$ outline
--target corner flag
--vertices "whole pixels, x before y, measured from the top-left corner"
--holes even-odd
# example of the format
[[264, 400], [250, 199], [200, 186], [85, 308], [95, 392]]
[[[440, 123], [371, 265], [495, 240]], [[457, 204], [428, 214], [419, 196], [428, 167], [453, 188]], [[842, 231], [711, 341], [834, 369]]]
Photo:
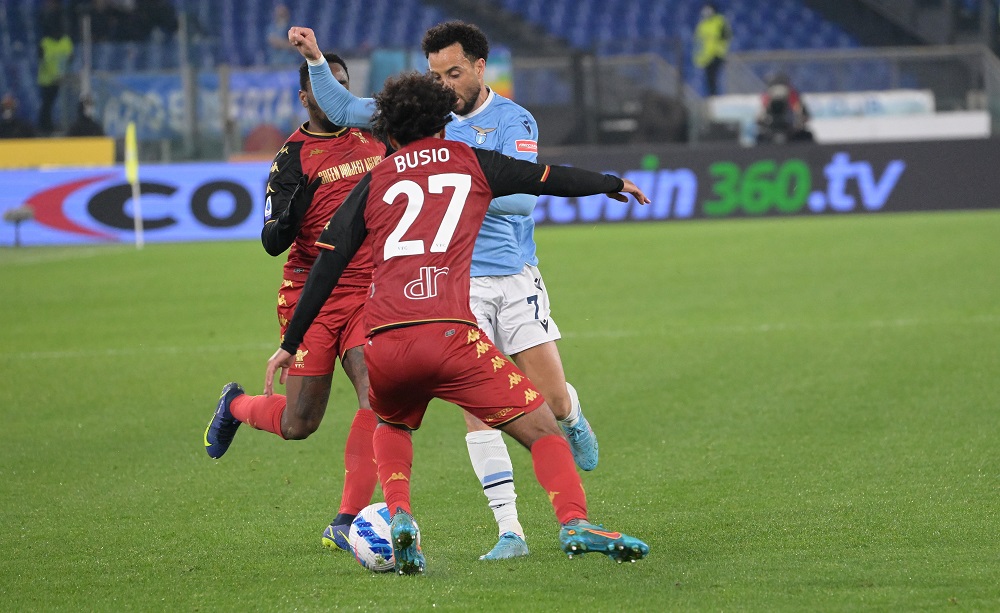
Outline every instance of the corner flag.
[[143, 235], [143, 224], [141, 210], [139, 177], [138, 176], [138, 154], [135, 122], [128, 122], [125, 138], [125, 150], [124, 155], [126, 179], [131, 184], [132, 190], [133, 212], [135, 232], [136, 249], [142, 249], [144, 244]]

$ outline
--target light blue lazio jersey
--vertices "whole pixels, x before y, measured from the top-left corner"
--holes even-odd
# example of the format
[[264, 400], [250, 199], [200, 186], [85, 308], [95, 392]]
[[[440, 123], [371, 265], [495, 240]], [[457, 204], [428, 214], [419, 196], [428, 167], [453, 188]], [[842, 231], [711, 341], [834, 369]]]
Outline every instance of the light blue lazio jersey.
[[[498, 151], [508, 156], [533, 162], [537, 161], [537, 126], [531, 114], [515, 103], [490, 91], [484, 104], [468, 116], [454, 116], [452, 121], [446, 125], [446, 138], [480, 148]], [[504, 215], [488, 214], [478, 235], [474, 249], [471, 273], [473, 277], [518, 274], [526, 264], [537, 265], [533, 235], [534, 221], [529, 215]], [[493, 200], [491, 208], [509, 210], [532, 209], [537, 197], [525, 194], [517, 194]]]
[[[536, 248], [533, 236], [534, 224], [531, 214], [537, 197], [526, 194], [516, 194], [493, 200], [477, 239], [473, 253], [471, 277], [500, 276], [520, 273], [525, 264], [537, 265]], [[515, 158], [535, 162], [537, 158], [537, 125], [530, 113], [515, 103], [490, 91], [485, 103], [468, 116], [453, 115], [453, 121], [446, 125], [446, 138], [480, 148], [494, 150]], [[310, 80], [317, 103], [331, 121], [340, 126], [369, 128], [375, 107], [373, 99], [356, 97], [335, 80], [325, 60], [322, 64], [309, 66]]]

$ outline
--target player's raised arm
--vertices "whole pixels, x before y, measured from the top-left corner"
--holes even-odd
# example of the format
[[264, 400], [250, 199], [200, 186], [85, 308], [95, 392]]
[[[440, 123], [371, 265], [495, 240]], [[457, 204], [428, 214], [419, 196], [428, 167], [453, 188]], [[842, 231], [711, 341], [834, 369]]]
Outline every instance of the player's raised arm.
[[318, 43], [314, 32], [311, 28], [294, 26], [288, 30], [288, 39], [292, 46], [307, 60], [317, 61], [322, 58], [322, 53], [319, 48]]
[[602, 193], [613, 199], [623, 202], [628, 202], [628, 197], [624, 194], [632, 194], [640, 204], [647, 204], [651, 201], [632, 181], [614, 176], [572, 167], [543, 165], [514, 159], [496, 152], [479, 149], [474, 149], [484, 173], [495, 196], [522, 193], [538, 195], [544, 194], [568, 197], [592, 195]]
[[345, 127], [370, 128], [372, 115], [375, 109], [373, 98], [357, 98], [334, 78], [319, 47], [314, 33], [309, 27], [291, 27], [288, 34], [290, 43], [303, 55], [309, 66], [310, 81], [315, 99], [320, 108], [334, 124]]

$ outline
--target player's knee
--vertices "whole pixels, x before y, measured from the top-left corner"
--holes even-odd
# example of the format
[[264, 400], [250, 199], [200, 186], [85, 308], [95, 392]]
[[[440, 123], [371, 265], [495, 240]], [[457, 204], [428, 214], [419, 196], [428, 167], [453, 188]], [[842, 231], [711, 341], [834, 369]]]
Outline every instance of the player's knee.
[[298, 419], [292, 419], [282, 424], [283, 435], [286, 440], [302, 440], [307, 438], [316, 431], [321, 423], [319, 419], [302, 418]]
[[283, 437], [287, 440], [301, 440], [307, 438], [318, 429], [323, 417], [323, 411], [301, 410], [294, 410], [293, 407], [288, 407], [282, 417], [282, 431]]
[[542, 406], [519, 419], [500, 428], [524, 446], [530, 449], [534, 442], [541, 438], [551, 435], [562, 436], [562, 432], [548, 407], [543, 404]]

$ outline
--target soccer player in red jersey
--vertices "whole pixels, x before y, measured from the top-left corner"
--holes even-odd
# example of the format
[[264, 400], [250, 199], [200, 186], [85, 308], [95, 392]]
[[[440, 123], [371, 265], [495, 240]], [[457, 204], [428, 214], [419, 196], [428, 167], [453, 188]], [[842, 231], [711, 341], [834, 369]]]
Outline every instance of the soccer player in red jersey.
[[[377, 422], [368, 400], [368, 376], [363, 357], [364, 333], [362, 317], [363, 307], [371, 282], [373, 262], [370, 240], [363, 242], [296, 351], [285, 395], [249, 396], [237, 382], [226, 385], [205, 436], [206, 452], [215, 459], [225, 454], [240, 423], [276, 434], [284, 439], [304, 439], [317, 430], [325, 412], [330, 393], [335, 362], [338, 356], [357, 393], [359, 407], [353, 419], [345, 449], [346, 476], [338, 516], [324, 535], [324, 540], [347, 549], [346, 532], [355, 515], [370, 503], [377, 481], [371, 437]], [[363, 176], [385, 157], [385, 144], [367, 131], [333, 125], [314, 101], [306, 63], [301, 64], [299, 98], [310, 119], [288, 138], [273, 160], [266, 188], [265, 223], [260, 236], [265, 249], [273, 257], [289, 251], [277, 300], [278, 323], [283, 336], [319, 250], [315, 243], [328, 220]], [[325, 54], [334, 77], [347, 88], [350, 78], [344, 61], [334, 54]]]
[[507, 433], [530, 450], [536, 476], [549, 495], [559, 521], [561, 546], [569, 555], [597, 551], [623, 562], [646, 557], [649, 546], [635, 538], [588, 523], [585, 493], [568, 443], [543, 397], [522, 372], [498, 350], [479, 327], [470, 307], [468, 282], [474, 242], [492, 198], [517, 193], [581, 196], [603, 193], [626, 202], [625, 191], [644, 204], [649, 199], [629, 180], [573, 168], [539, 165], [442, 138], [456, 101], [455, 92], [426, 76], [413, 73], [390, 81], [376, 99], [375, 129], [398, 150], [366, 175], [331, 219], [316, 243], [323, 249], [313, 267], [280, 347], [268, 362], [264, 393], [272, 392], [276, 371], [283, 382], [305, 335], [357, 250], [370, 240], [374, 251], [375, 273], [364, 316], [369, 339], [364, 354], [370, 377], [370, 403], [380, 420], [373, 439], [380, 483], [392, 516], [391, 529], [396, 569], [401, 574], [423, 573], [425, 565], [411, 511], [409, 487], [413, 455], [411, 432], [419, 427], [430, 400], [435, 397], [457, 404], [489, 426]]

